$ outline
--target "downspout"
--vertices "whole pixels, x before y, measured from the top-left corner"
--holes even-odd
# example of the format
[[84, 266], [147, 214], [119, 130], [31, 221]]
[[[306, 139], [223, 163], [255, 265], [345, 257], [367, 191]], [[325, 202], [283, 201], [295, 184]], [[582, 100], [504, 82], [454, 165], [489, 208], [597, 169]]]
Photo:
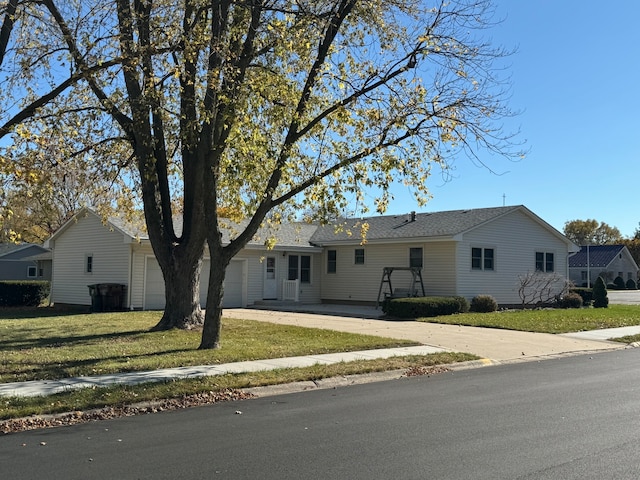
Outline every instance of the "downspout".
[[[51, 245], [52, 258], [51, 271], [51, 278], [49, 282], [50, 284], [49, 302], [48, 306], [51, 307], [52, 305], [53, 293], [54, 287], [54, 283], [55, 259], [55, 250], [53, 245]], [[49, 247], [50, 243], [47, 247], [48, 249]]]
[[129, 271], [129, 276], [127, 290], [127, 303], [129, 310], [133, 310], [133, 306], [131, 304], [131, 295], [133, 276], [134, 253], [133, 244], [130, 244], [130, 248]]

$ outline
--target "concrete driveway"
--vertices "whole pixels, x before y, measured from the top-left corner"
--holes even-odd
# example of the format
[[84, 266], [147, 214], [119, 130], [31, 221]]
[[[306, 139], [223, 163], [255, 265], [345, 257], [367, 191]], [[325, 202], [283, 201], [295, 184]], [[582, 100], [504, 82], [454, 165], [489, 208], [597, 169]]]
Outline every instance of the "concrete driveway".
[[620, 349], [627, 347], [623, 344], [606, 341], [578, 338], [541, 333], [523, 332], [498, 329], [439, 324], [410, 321], [392, 321], [380, 319], [382, 312], [371, 307], [364, 307], [333, 305], [305, 305], [297, 307], [305, 311], [293, 311], [294, 307], [286, 307], [280, 306], [269, 309], [246, 308], [225, 310], [224, 315], [228, 317], [248, 319], [313, 328], [320, 328], [346, 332], [410, 340], [452, 351], [471, 353], [498, 363], [520, 361], [553, 356]]

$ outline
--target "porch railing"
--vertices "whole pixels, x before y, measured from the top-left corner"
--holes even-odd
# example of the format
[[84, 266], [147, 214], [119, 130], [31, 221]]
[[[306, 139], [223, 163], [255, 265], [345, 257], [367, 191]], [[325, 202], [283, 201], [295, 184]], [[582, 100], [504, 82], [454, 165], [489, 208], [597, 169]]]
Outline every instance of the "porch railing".
[[299, 280], [283, 280], [282, 297], [284, 301], [290, 301], [299, 302]]

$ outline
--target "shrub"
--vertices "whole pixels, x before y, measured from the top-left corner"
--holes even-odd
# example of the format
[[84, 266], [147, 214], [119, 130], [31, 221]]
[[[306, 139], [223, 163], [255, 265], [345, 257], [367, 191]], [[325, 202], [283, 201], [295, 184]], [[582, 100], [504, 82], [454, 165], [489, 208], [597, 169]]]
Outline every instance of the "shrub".
[[457, 313], [465, 313], [469, 312], [470, 309], [470, 305], [466, 298], [459, 296], [458, 296], [451, 297], [456, 300], [459, 304], [459, 309]]
[[607, 308], [608, 304], [607, 289], [602, 277], [598, 277], [595, 282], [593, 289], [593, 304], [594, 308]]
[[0, 283], [0, 306], [38, 306], [46, 299], [49, 294], [49, 282], [43, 281], [6, 281]]
[[471, 302], [470, 310], [474, 312], [481, 313], [487, 313], [496, 311], [498, 308], [498, 304], [496, 300], [490, 295], [478, 295], [473, 298]]
[[593, 299], [593, 288], [585, 288], [581, 287], [579, 288], [574, 288], [570, 289], [569, 293], [575, 293], [581, 296], [582, 300], [583, 306], [591, 306]]
[[581, 308], [583, 305], [583, 298], [577, 293], [573, 293], [571, 291], [558, 300], [558, 307], [567, 309], [572, 308]]
[[637, 289], [637, 285], [635, 281], [632, 279], [628, 279], [626, 283], [626, 289], [631, 290], [635, 290]]
[[618, 276], [614, 279], [614, 288], [617, 290], [622, 290], [626, 289], [626, 285], [624, 280], [622, 277]]
[[460, 297], [412, 297], [410, 298], [400, 298], [390, 299], [384, 302], [382, 308], [384, 313], [390, 316], [400, 318], [410, 318], [433, 317], [441, 315], [449, 315], [457, 313], [462, 313], [468, 304], [464, 298]]

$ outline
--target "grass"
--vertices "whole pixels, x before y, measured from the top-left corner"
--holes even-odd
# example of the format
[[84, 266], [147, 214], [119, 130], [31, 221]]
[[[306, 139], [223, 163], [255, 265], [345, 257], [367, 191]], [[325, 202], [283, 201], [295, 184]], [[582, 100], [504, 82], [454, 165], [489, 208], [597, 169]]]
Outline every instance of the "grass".
[[[160, 319], [160, 312], [135, 312], [92, 314], [59, 314], [51, 309], [21, 310], [0, 310], [0, 383], [41, 379], [52, 379], [119, 372], [142, 371], [180, 366], [226, 363], [248, 360], [415, 345], [410, 341], [316, 329], [279, 325], [240, 319], [223, 319], [222, 348], [218, 350], [197, 350], [201, 332], [176, 330], [164, 332], [148, 332]], [[473, 355], [444, 353], [427, 356], [353, 362], [304, 368], [211, 377], [162, 383], [71, 391], [48, 397], [0, 399], [0, 420], [35, 414], [40, 415], [178, 397], [196, 393], [317, 379], [326, 377], [450, 363], [475, 359]]]
[[223, 348], [216, 350], [197, 350], [201, 332], [177, 330], [158, 332], [147, 331], [160, 319], [160, 312], [137, 312], [43, 316], [31, 318], [10, 318], [11, 314], [0, 315], [0, 383], [63, 378], [87, 375], [98, 375], [119, 372], [143, 371], [180, 366], [229, 363], [241, 361], [335, 352], [373, 349], [417, 344], [409, 341], [325, 330], [280, 325], [240, 319], [223, 319], [222, 332]]
[[455, 315], [424, 318], [418, 319], [425, 322], [495, 328], [556, 334], [628, 326], [640, 325], [640, 306], [632, 305], [611, 305], [607, 308], [601, 309], [590, 308], [570, 309], [511, 310], [489, 313], [468, 313]]
[[[278, 325], [240, 319], [223, 319], [222, 349], [198, 351], [200, 332], [190, 331], [148, 332], [149, 328], [159, 321], [160, 312], [136, 312], [93, 314], [61, 314], [51, 309], [0, 309], [0, 382], [6, 382], [147, 370], [192, 365], [226, 363], [246, 360], [380, 348], [416, 344], [409, 341], [315, 329]], [[362, 373], [436, 365], [471, 360], [478, 357], [460, 353], [441, 353], [434, 355], [363, 361], [291, 369], [220, 376], [132, 386], [117, 386], [66, 392], [48, 397], [0, 399], [0, 420], [30, 416], [125, 405], [140, 402], [174, 398], [206, 392], [220, 391]], [[607, 309], [521, 310], [479, 314], [473, 313], [420, 319], [421, 321], [549, 333], [561, 333], [636, 325], [640, 325], [640, 306], [610, 305]], [[640, 335], [619, 340], [628, 343], [640, 340]]]
[[325, 378], [419, 367], [427, 367], [473, 360], [479, 358], [471, 354], [446, 352], [422, 356], [395, 357], [387, 359], [369, 360], [308, 367], [198, 378], [128, 386], [116, 385], [111, 387], [71, 391], [46, 397], [10, 397], [0, 398], [0, 420], [14, 419], [33, 415], [43, 415], [77, 411], [84, 411], [95, 408], [114, 407], [164, 399], [172, 399], [196, 394], [279, 384], [302, 381], [317, 380]]

